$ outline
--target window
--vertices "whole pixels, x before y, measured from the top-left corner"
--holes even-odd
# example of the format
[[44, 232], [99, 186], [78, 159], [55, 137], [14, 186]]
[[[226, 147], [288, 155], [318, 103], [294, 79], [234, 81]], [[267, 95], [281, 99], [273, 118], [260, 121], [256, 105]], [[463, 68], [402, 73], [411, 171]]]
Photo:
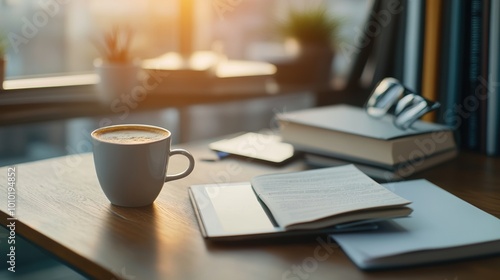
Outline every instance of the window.
[[3, 29], [8, 41], [7, 56], [7, 77], [14, 77], [36, 75], [53, 75], [61, 73], [93, 71], [93, 59], [99, 55], [94, 42], [100, 40], [102, 32], [114, 25], [121, 24], [126, 24], [134, 30], [134, 36], [133, 52], [139, 57], [153, 57], [165, 51], [175, 49], [177, 24], [176, 1], [148, 0], [150, 1], [132, 0], [121, 1], [101, 0], [11, 0], [9, 1], [0, 1], [0, 25]]
[[[290, 5], [304, 5], [310, 1], [276, 0], [125, 0], [120, 1], [104, 0], [1, 0], [0, 5], [0, 29], [8, 38], [7, 59], [7, 79], [36, 75], [59, 75], [63, 73], [72, 73], [93, 71], [93, 60], [99, 55], [93, 42], [99, 39], [102, 32], [117, 24], [128, 24], [135, 32], [133, 51], [136, 56], [142, 58], [151, 58], [169, 51], [180, 51], [181, 45], [180, 38], [188, 38], [194, 50], [206, 50], [214, 47], [214, 42], [221, 46], [228, 57], [239, 59], [260, 59], [265, 54], [270, 55], [274, 52], [279, 52], [281, 43], [273, 28], [275, 24]], [[362, 24], [371, 3], [365, 0], [326, 0], [329, 12], [344, 17], [343, 40], [349, 41], [354, 28]], [[336, 68], [341, 73], [350, 59], [339, 54], [336, 59]], [[185, 29], [186, 23], [181, 19], [187, 15], [181, 12], [185, 6], [188, 14], [192, 19], [193, 29]]]

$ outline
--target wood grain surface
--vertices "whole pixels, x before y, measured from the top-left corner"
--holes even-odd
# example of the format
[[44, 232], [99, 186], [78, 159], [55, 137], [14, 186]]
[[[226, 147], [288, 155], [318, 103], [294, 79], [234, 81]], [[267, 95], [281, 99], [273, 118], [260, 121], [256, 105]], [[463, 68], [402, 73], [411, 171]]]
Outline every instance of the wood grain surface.
[[[213, 162], [203, 160], [214, 156], [207, 148], [206, 141], [180, 146], [191, 151], [197, 160], [194, 172], [184, 179], [167, 183], [158, 198], [152, 206], [140, 208], [124, 208], [111, 205], [101, 190], [95, 173], [92, 154], [81, 154], [16, 165], [16, 233], [25, 237], [58, 257], [71, 266], [93, 278], [106, 279], [357, 279], [492, 279], [499, 274], [500, 256], [403, 269], [366, 272], [359, 270], [335, 244], [329, 244], [324, 237], [225, 244], [213, 243], [202, 239], [186, 189], [193, 184], [234, 182], [245, 181], [258, 174], [295, 171], [307, 168], [299, 159], [281, 167], [267, 165], [242, 158], [229, 158]], [[415, 178], [425, 178], [484, 210], [500, 218], [500, 160], [470, 153], [461, 153], [457, 159], [416, 175]], [[6, 197], [7, 191], [7, 167], [1, 167], [0, 172], [0, 223], [6, 226], [8, 217]], [[184, 168], [183, 158], [172, 158], [169, 172], [173, 173]]]

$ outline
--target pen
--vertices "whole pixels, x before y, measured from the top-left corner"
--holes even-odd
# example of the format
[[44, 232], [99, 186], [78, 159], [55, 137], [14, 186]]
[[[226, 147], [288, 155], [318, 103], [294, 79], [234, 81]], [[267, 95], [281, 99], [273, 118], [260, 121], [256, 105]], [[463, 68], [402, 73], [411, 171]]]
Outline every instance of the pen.
[[215, 151], [216, 155], [216, 157], [214, 158], [204, 158], [200, 159], [201, 161], [208, 162], [216, 162], [223, 159], [231, 154], [225, 152]]

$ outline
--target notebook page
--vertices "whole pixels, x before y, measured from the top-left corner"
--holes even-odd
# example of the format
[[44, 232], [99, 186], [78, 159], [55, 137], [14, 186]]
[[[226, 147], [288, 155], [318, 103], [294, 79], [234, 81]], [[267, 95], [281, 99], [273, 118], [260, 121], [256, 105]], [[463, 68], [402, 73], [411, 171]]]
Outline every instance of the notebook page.
[[291, 173], [262, 175], [252, 179], [252, 185], [257, 195], [266, 205], [279, 225], [283, 227], [299, 223], [308, 222], [331, 216], [358, 210], [400, 205], [404, 205], [411, 202], [393, 193], [382, 186], [357, 169], [353, 164], [339, 167], [327, 168]]

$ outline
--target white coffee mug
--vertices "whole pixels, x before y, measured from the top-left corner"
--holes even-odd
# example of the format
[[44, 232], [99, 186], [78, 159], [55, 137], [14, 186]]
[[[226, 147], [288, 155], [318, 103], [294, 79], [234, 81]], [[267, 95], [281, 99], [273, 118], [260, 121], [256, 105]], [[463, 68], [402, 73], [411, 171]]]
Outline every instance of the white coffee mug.
[[[171, 149], [171, 132], [163, 128], [148, 125], [136, 124], [126, 124], [103, 127], [95, 130], [91, 133], [93, 144], [94, 163], [98, 179], [104, 193], [111, 203], [118, 206], [133, 207], [146, 206], [152, 204], [159, 194], [165, 182], [180, 179], [190, 174], [194, 168], [195, 161], [192, 155], [184, 149]], [[174, 155], [185, 155], [189, 161], [189, 166], [183, 172], [173, 175], [167, 175], [169, 158]]]

